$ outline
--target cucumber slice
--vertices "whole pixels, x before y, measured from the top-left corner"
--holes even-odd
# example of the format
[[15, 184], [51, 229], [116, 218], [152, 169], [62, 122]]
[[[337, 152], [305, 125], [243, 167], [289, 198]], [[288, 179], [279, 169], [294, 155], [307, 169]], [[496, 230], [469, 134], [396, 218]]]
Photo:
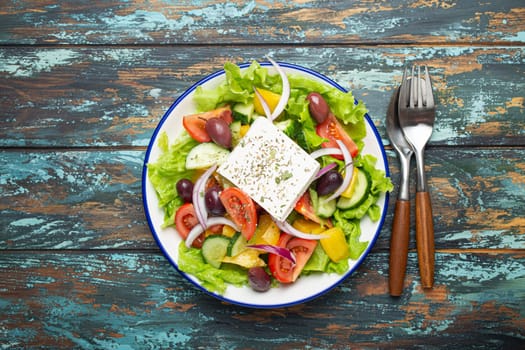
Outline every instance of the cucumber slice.
[[191, 149], [186, 158], [186, 169], [204, 169], [209, 167], [215, 164], [220, 164], [226, 160], [230, 153], [230, 151], [226, 149], [219, 146], [212, 142], [202, 143], [198, 145]]
[[245, 237], [239, 232], [237, 232], [233, 237], [231, 240], [227, 250], [227, 255], [232, 257], [237, 255], [242, 252], [245, 248], [247, 244], [247, 241]]
[[239, 121], [235, 121], [230, 124], [230, 128], [232, 136], [232, 147], [235, 147], [239, 142], [241, 138], [240, 129], [241, 131], [241, 122]]
[[323, 196], [318, 196], [317, 192], [313, 189], [309, 189], [311, 201], [312, 201], [312, 205], [316, 215], [322, 218], [328, 218], [332, 216], [337, 208], [336, 203], [337, 203], [336, 199], [329, 201], [325, 200], [329, 197], [329, 195]]
[[365, 201], [368, 195], [370, 189], [371, 183], [369, 176], [363, 169], [359, 168], [359, 173], [358, 171], [357, 176], [354, 193], [351, 198], [340, 197], [337, 202], [337, 208], [344, 209], [349, 209], [357, 207]]
[[336, 210], [337, 208], [337, 200], [333, 199], [329, 201], [326, 199], [331, 195], [327, 195], [325, 196], [320, 196], [318, 197], [318, 201], [316, 207], [316, 214], [320, 217], [324, 218], [328, 218], [332, 216]]
[[317, 244], [317, 245], [312, 255], [305, 265], [303, 271], [317, 271], [325, 272], [327, 266], [330, 261], [330, 259], [322, 247], [321, 244]]
[[212, 235], [207, 237], [203, 243], [201, 252], [206, 262], [212, 266], [218, 268], [220, 268], [223, 259], [226, 255], [230, 241], [229, 239], [223, 236], [217, 235]]
[[234, 119], [239, 121], [243, 124], [251, 124], [253, 117], [254, 111], [254, 107], [253, 103], [241, 104], [243, 103], [238, 103], [233, 106], [232, 111], [232, 112]]

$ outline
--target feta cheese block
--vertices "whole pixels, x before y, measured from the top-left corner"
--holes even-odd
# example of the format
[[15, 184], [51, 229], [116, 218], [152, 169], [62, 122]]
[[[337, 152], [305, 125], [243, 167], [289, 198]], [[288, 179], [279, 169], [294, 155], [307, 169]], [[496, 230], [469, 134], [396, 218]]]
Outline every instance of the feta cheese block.
[[264, 117], [260, 117], [255, 120], [247, 133], [233, 150], [225, 162], [221, 164], [217, 171], [222, 176], [246, 193], [265, 210], [277, 220], [284, 221], [293, 209], [297, 200], [307, 189], [320, 169], [319, 163], [274, 125], [271, 121]]

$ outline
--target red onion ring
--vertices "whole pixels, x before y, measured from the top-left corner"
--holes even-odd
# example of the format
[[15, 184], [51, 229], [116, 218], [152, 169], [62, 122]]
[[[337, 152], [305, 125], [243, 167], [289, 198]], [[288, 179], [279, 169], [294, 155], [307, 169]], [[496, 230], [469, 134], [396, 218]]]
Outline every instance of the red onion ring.
[[326, 200], [329, 201], [338, 197], [344, 192], [349, 185], [353, 175], [353, 160], [349, 151], [342, 141], [336, 139], [336, 141], [340, 148], [343, 154], [345, 165], [345, 175], [341, 186]]
[[205, 188], [207, 181], [216, 169], [218, 165], [213, 165], [205, 171], [197, 181], [196, 181], [192, 195], [192, 199], [195, 209], [197, 218], [201, 226], [205, 227], [206, 222], [208, 217], [208, 213], [205, 205], [204, 194]]
[[204, 225], [198, 224], [191, 229], [185, 241], [185, 245], [189, 248], [197, 237], [204, 232], [206, 228], [217, 225], [227, 225], [231, 227], [236, 231], [240, 231], [237, 225], [232, 221], [226, 218], [222, 217], [213, 217], [208, 219]]
[[316, 159], [323, 156], [330, 155], [343, 155], [341, 149], [333, 147], [328, 147], [330, 148], [321, 148], [311, 153], [310, 156], [315, 159]]
[[279, 228], [280, 229], [285, 232], [295, 237], [296, 237], [309, 240], [319, 240], [323, 238], [326, 238], [326, 236], [321, 234], [309, 234], [298, 230], [291, 225], [286, 221], [281, 222], [276, 220], [274, 220]]
[[267, 103], [263, 96], [262, 96], [258, 90], [254, 87], [254, 91], [262, 106], [266, 116], [269, 120], [273, 121], [270, 108]]
[[296, 260], [294, 254], [288, 249], [281, 247], [272, 245], [268, 245], [260, 244], [258, 245], [247, 245], [246, 247], [262, 251], [273, 254], [278, 255], [290, 261], [294, 265], [296, 264]]
[[333, 169], [337, 167], [337, 163], [333, 162], [335, 163], [331, 163], [319, 170], [314, 179], [315, 180], [321, 177], [328, 172]]
[[186, 247], [190, 248], [194, 240], [201, 234], [205, 231], [205, 229], [201, 224], [197, 224], [189, 232], [185, 242]]
[[282, 82], [282, 92], [281, 97], [270, 118], [272, 121], [278, 117], [285, 109], [289, 99], [290, 93], [290, 87], [288, 79], [284, 71], [277, 63], [267, 56], [267, 58], [271, 64], [272, 64], [279, 74], [281, 78]]

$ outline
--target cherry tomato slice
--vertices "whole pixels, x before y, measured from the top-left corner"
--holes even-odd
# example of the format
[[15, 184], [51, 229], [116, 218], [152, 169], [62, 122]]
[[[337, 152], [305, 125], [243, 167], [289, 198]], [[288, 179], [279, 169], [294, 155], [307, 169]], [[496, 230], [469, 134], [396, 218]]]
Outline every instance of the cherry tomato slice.
[[[291, 262], [287, 259], [285, 259], [275, 254], [269, 254], [268, 259], [268, 266], [272, 274], [279, 282], [284, 283], [292, 283], [293, 281], [292, 277], [293, 273], [293, 267]], [[282, 233], [278, 242], [277, 246], [284, 248], [293, 236], [285, 233]]]
[[[321, 145], [322, 147], [327, 148], [333, 147], [338, 148], [336, 140], [342, 141], [348, 149], [352, 157], [355, 157], [359, 151], [357, 146], [353, 140], [349, 136], [343, 128], [342, 126], [334, 115], [330, 113], [324, 122], [317, 125], [316, 131], [318, 135], [329, 140]], [[339, 159], [343, 159], [343, 155], [333, 155], [333, 157]]]
[[297, 279], [307, 262], [310, 258], [318, 243], [316, 240], [307, 240], [289, 235], [290, 234], [282, 233], [277, 245], [281, 247], [289, 249], [294, 254], [296, 262], [295, 266], [288, 260], [276, 254], [269, 254], [268, 263], [269, 268], [273, 276], [282, 283], [291, 283], [297, 280]]
[[231, 108], [228, 106], [224, 106], [211, 111], [195, 114], [183, 116], [183, 125], [186, 130], [192, 138], [199, 142], [210, 142], [211, 139], [205, 129], [206, 121], [212, 118], [220, 118], [224, 120], [230, 125], [233, 121]]
[[320, 218], [315, 212], [310, 195], [307, 190], [299, 199], [296, 203], [294, 209], [306, 218], [319, 224], [323, 226], [331, 226], [330, 221], [325, 219]]
[[[175, 221], [176, 229], [182, 239], [186, 239], [188, 235], [192, 228], [198, 224], [198, 221], [194, 207], [192, 203], [184, 203], [177, 211], [175, 217]], [[196, 248], [200, 248], [204, 240], [204, 234], [202, 234], [196, 238], [192, 244], [192, 246]]]
[[257, 223], [257, 215], [255, 203], [253, 201], [249, 196], [239, 189], [235, 187], [231, 187], [223, 190], [219, 197], [225, 208], [227, 213], [228, 213], [233, 221], [240, 229], [242, 234], [247, 240], [251, 239], [256, 229]]

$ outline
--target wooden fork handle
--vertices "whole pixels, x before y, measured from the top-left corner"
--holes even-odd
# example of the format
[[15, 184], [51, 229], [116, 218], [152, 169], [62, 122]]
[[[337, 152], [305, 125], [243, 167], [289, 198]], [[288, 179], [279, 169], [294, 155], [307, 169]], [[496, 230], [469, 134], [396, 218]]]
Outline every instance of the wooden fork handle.
[[390, 244], [389, 273], [389, 287], [390, 295], [395, 296], [399, 296], [402, 294], [406, 270], [408, 253], [410, 218], [410, 202], [407, 200], [402, 200], [398, 199], [396, 202], [393, 220]]
[[434, 268], [435, 258], [433, 218], [429, 192], [416, 192], [416, 241], [421, 282], [423, 288], [432, 288], [434, 281]]

